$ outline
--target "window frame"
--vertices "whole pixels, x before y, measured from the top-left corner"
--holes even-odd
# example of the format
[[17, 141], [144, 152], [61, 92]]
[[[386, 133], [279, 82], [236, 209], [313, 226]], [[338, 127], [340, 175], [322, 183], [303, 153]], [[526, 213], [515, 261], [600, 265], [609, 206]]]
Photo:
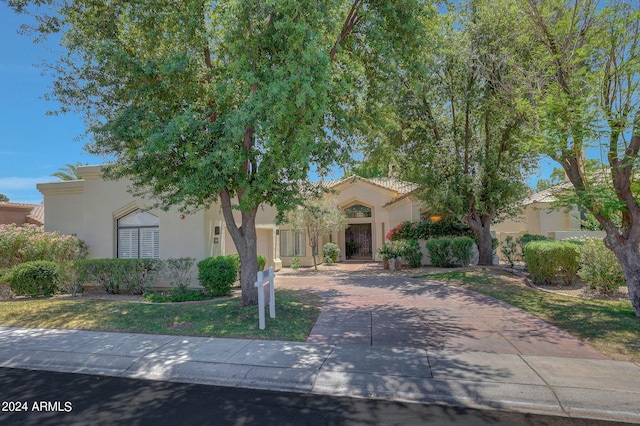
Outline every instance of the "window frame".
[[[141, 209], [136, 209], [116, 220], [116, 258], [131, 259], [140, 258], [159, 259], [160, 255], [160, 244], [159, 231], [160, 221], [158, 217], [150, 213], [142, 211]], [[157, 224], [153, 225], [121, 225], [121, 220], [128, 218], [135, 214], [146, 214], [154, 218]], [[123, 235], [120, 233], [126, 231], [134, 231], [128, 235], [136, 235], [135, 247], [129, 248], [130, 256], [123, 256], [121, 252]], [[145, 230], [156, 230], [150, 234], [151, 236], [151, 244], [149, 248], [145, 248], [143, 240]], [[151, 257], [141, 257], [147, 249], [151, 252]]]
[[[297, 231], [290, 229], [286, 230], [280, 230], [280, 257], [306, 257], [306, 247], [307, 249], [306, 233], [301, 231]], [[293, 248], [285, 253], [285, 248], [289, 249], [289, 244], [283, 244], [283, 241], [288, 241], [291, 240]], [[290, 233], [292, 236], [290, 237], [286, 236]]]

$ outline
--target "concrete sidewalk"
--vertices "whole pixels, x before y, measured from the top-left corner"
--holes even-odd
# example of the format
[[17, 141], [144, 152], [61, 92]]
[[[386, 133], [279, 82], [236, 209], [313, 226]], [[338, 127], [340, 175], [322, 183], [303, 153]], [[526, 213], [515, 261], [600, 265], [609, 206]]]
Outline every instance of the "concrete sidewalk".
[[0, 327], [0, 367], [35, 369], [228, 386], [421, 402], [619, 421], [640, 422], [640, 365], [634, 363], [597, 359], [447, 350], [288, 342], [81, 331]]

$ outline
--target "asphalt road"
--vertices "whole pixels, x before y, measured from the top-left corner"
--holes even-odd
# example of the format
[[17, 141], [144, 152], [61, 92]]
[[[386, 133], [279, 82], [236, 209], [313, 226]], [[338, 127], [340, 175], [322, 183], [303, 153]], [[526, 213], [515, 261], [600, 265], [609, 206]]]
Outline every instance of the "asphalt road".
[[615, 423], [492, 411], [485, 411], [418, 404], [233, 388], [64, 373], [0, 368], [0, 425], [154, 425], [297, 425], [503, 425], [612, 425]]

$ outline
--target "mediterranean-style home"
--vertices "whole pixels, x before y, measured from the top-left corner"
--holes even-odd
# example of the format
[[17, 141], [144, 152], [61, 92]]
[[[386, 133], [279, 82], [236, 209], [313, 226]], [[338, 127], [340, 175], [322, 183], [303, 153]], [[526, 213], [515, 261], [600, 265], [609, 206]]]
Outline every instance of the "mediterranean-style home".
[[29, 204], [6, 202], [0, 202], [0, 225], [7, 225], [14, 224], [20, 226], [28, 224], [39, 226], [44, 226], [44, 206], [41, 204]]
[[569, 182], [562, 183], [530, 195], [519, 203], [522, 208], [522, 212], [514, 218], [493, 225], [492, 228], [497, 238], [501, 241], [508, 236], [519, 237], [525, 234], [541, 235], [555, 239], [560, 240], [572, 237], [584, 236], [603, 237], [605, 232], [591, 231], [585, 231], [581, 230], [580, 212], [576, 205], [570, 208], [559, 207], [555, 204], [558, 199], [557, 194], [566, 191], [572, 191], [574, 186]]
[[[132, 196], [127, 190], [129, 184], [128, 180], [112, 181], [102, 179], [101, 166], [82, 166], [77, 168], [80, 180], [45, 183], [36, 185], [44, 197], [44, 219], [41, 206], [24, 207], [27, 220], [33, 221], [38, 215], [46, 231], [56, 231], [62, 234], [74, 234], [87, 243], [91, 258], [129, 258], [133, 257], [160, 258], [190, 257], [200, 260], [209, 256], [234, 254], [236, 250], [231, 237], [227, 231], [220, 206], [216, 204], [192, 214], [182, 214], [174, 207], [167, 211], [148, 209], [146, 201]], [[380, 260], [377, 250], [384, 244], [387, 232], [397, 225], [406, 221], [419, 221], [425, 214], [425, 207], [415, 196], [416, 184], [401, 181], [394, 177], [378, 178], [366, 178], [353, 176], [320, 183], [331, 191], [327, 196], [335, 197], [336, 203], [347, 215], [349, 228], [325, 236], [319, 245], [320, 249], [327, 242], [336, 242], [341, 250], [341, 260]], [[570, 184], [565, 183], [531, 195], [520, 202], [524, 210], [518, 217], [494, 225], [492, 229], [499, 241], [510, 235], [518, 238], [525, 233], [543, 235], [558, 239], [585, 234], [580, 231], [579, 212], [576, 208], [571, 209], [557, 208], [554, 204], [556, 192], [570, 189]], [[258, 253], [267, 259], [267, 265], [279, 270], [283, 266], [289, 266], [296, 257], [301, 267], [314, 264], [306, 233], [293, 231], [289, 225], [276, 225], [276, 209], [265, 205], [257, 214]]]
[[[127, 191], [128, 180], [112, 181], [102, 179], [101, 166], [82, 166], [78, 168], [79, 180], [37, 184], [37, 188], [44, 195], [45, 217], [45, 230], [76, 235], [87, 243], [91, 258], [123, 258], [140, 257], [159, 258], [192, 257], [198, 260], [211, 256], [232, 254], [236, 252], [231, 236], [227, 231], [221, 210], [218, 204], [192, 214], [182, 214], [175, 207], [166, 212], [159, 210], [146, 210], [145, 201], [134, 197]], [[401, 181], [393, 177], [370, 179], [354, 176], [322, 183], [332, 191], [338, 205], [347, 215], [349, 225], [347, 229], [325, 237], [320, 246], [329, 241], [337, 243], [341, 250], [341, 260], [379, 260], [377, 249], [384, 244], [386, 233], [401, 222], [420, 220], [421, 204], [413, 195], [418, 185]], [[296, 232], [285, 225], [279, 226], [275, 224], [276, 212], [274, 207], [265, 206], [259, 210], [256, 221], [258, 237], [258, 253], [266, 257], [267, 263], [277, 270], [284, 266], [289, 266], [294, 258], [298, 258], [300, 266], [309, 266], [313, 264], [312, 254], [305, 233]]]

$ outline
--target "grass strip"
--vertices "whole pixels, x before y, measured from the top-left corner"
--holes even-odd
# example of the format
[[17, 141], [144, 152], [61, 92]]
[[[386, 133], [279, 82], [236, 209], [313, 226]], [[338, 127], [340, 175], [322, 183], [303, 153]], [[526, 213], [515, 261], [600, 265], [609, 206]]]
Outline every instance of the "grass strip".
[[434, 279], [480, 293], [508, 303], [550, 323], [583, 341], [611, 358], [636, 362], [640, 362], [640, 319], [635, 316], [630, 301], [621, 301], [578, 298], [534, 289], [522, 284], [507, 272], [477, 271], [432, 274], [415, 277]]
[[161, 334], [295, 341], [305, 341], [319, 314], [322, 303], [321, 298], [308, 292], [292, 290], [277, 290], [276, 295], [276, 319], [271, 319], [266, 306], [266, 330], [258, 330], [258, 306], [243, 307], [240, 298], [217, 302], [173, 305], [100, 300], [67, 299], [29, 299], [0, 302], [0, 325], [33, 328], [51, 328], [93, 330]]

